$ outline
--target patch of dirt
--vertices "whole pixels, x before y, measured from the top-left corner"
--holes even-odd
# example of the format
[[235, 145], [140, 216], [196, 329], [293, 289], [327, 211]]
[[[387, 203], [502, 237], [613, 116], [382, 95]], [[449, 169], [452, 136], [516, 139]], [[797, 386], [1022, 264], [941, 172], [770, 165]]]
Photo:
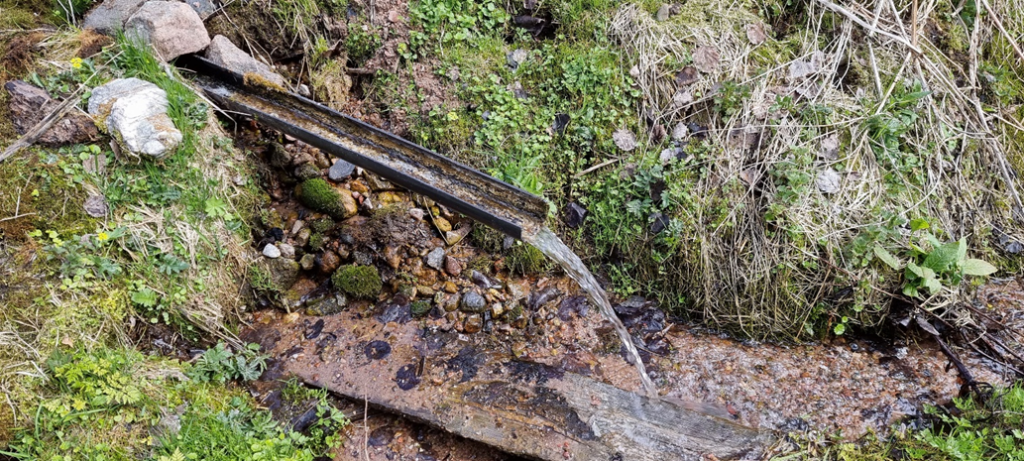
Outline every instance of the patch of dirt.
[[[399, 46], [409, 43], [410, 30], [408, 2], [401, 0], [372, 1], [373, 13], [370, 12], [371, 3], [364, 0], [360, 0], [352, 3], [360, 11], [369, 17], [370, 24], [382, 32], [382, 44], [362, 68], [371, 74], [381, 71], [394, 75], [397, 80], [391, 87], [397, 89], [397, 94], [385, 96], [394, 100], [377, 100], [373, 101], [380, 109], [380, 116], [386, 120], [383, 127], [400, 136], [408, 137], [412, 114], [408, 113], [405, 108], [418, 111], [418, 115], [425, 116], [433, 109], [440, 106], [454, 107], [457, 101], [451, 82], [439, 76], [437, 70], [439, 63], [436, 58], [422, 58], [413, 64], [411, 73], [405, 70], [401, 63], [401, 56], [398, 50]], [[357, 85], [374, 85], [373, 77], [357, 79]], [[416, 89], [409, 92], [410, 85]]]
[[297, 41], [292, 33], [278, 21], [269, 5], [252, 2], [235, 1], [226, 6], [222, 12], [210, 17], [205, 23], [210, 36], [223, 35], [240, 48], [257, 57], [262, 56], [276, 61], [292, 57], [302, 51], [302, 44]]
[[39, 31], [26, 33], [17, 34], [6, 43], [6, 50], [0, 60], [0, 79], [5, 81], [14, 78], [21, 77], [31, 69], [37, 56], [38, 49], [37, 48], [38, 43], [46, 37], [46, 33]]
[[104, 47], [113, 43], [111, 38], [96, 32], [92, 29], [85, 29], [78, 35], [79, 48], [75, 55], [83, 59], [91, 57], [101, 52]]

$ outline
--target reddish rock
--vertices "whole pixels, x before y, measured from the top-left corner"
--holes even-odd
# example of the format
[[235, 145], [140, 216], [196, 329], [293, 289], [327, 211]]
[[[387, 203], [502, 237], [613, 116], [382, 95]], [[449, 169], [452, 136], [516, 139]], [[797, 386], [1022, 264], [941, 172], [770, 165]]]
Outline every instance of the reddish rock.
[[125, 24], [125, 35], [137, 37], [150, 44], [159, 58], [169, 61], [182, 55], [202, 51], [210, 44], [211, 40], [201, 18], [189, 5], [180, 2], [160, 1], [151, 1], [142, 5]]
[[321, 272], [329, 274], [334, 272], [341, 264], [341, 259], [335, 252], [328, 250], [323, 253], [317, 260], [318, 266]]
[[[55, 108], [59, 103], [53, 100], [45, 90], [20, 80], [8, 81], [4, 86], [10, 97], [9, 106], [14, 127], [19, 134], [24, 134], [30, 130]], [[99, 138], [99, 132], [92, 119], [73, 108], [38, 138], [36, 142], [40, 144], [54, 146], [69, 144], [93, 142]]]
[[397, 270], [401, 266], [402, 260], [400, 253], [398, 248], [393, 246], [386, 246], [384, 252], [384, 257], [388, 264], [391, 268]]
[[459, 276], [462, 270], [462, 266], [457, 259], [451, 256], [445, 256], [445, 268], [446, 272], [452, 276]]

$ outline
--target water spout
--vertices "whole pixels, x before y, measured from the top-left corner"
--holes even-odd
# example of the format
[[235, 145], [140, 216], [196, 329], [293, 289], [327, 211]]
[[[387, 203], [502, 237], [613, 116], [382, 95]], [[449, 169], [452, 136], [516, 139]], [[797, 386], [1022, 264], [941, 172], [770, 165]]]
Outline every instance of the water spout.
[[606, 293], [578, 256], [562, 242], [560, 238], [545, 226], [535, 230], [524, 225], [523, 232], [523, 240], [535, 247], [549, 258], [557, 262], [584, 291], [603, 316], [611, 323], [625, 346], [633, 364], [638, 370], [642, 383], [643, 388], [649, 398], [654, 398], [658, 396], [657, 390], [646, 371], [637, 349], [630, 334], [614, 311]]

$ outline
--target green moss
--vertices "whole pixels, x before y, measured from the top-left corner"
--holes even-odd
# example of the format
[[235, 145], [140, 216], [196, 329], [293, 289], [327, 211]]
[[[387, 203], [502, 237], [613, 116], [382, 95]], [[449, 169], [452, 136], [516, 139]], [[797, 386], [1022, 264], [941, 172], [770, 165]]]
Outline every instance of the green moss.
[[342, 199], [341, 194], [337, 191], [325, 180], [321, 178], [313, 178], [302, 183], [297, 191], [297, 195], [300, 201], [306, 206], [316, 211], [326, 213], [336, 218], [343, 218], [345, 215], [345, 209], [342, 203]]
[[315, 233], [310, 236], [308, 243], [308, 245], [311, 251], [317, 252], [323, 249], [323, 246], [326, 242], [326, 238], [323, 234], [319, 233]]
[[477, 247], [485, 252], [495, 254], [501, 251], [504, 244], [505, 234], [483, 225], [475, 225], [470, 234], [470, 238]]
[[333, 228], [335, 224], [333, 220], [329, 218], [325, 217], [311, 221], [310, 226], [312, 232], [316, 233], [325, 234]]
[[347, 294], [358, 298], [373, 299], [381, 292], [382, 286], [382, 282], [378, 270], [372, 266], [363, 266], [347, 265], [338, 269], [331, 277], [332, 282], [336, 288]]
[[548, 271], [551, 267], [550, 261], [537, 249], [531, 245], [522, 242], [518, 242], [508, 251], [507, 262], [507, 266], [512, 272], [525, 275], [530, 274], [536, 274]]
[[493, 261], [489, 255], [480, 255], [470, 260], [466, 267], [469, 272], [474, 270], [486, 274], [491, 274], [493, 271]]
[[417, 300], [411, 304], [411, 312], [414, 317], [422, 317], [427, 315], [432, 308], [430, 300]]

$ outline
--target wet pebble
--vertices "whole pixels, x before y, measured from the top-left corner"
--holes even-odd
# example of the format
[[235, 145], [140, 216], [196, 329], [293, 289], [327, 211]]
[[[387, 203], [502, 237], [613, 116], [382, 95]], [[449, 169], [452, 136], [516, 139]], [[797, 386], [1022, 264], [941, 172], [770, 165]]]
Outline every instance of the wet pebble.
[[278, 247], [273, 244], [268, 244], [263, 248], [262, 254], [266, 257], [271, 259], [275, 259], [281, 257], [282, 253]]
[[410, 390], [420, 383], [420, 379], [416, 374], [416, 365], [412, 364], [408, 364], [400, 368], [396, 374], [395, 380], [401, 390]]
[[282, 243], [277, 246], [280, 252], [280, 256], [290, 259], [294, 259], [296, 255], [295, 248], [291, 245], [286, 243]]
[[483, 319], [481, 315], [477, 314], [472, 314], [467, 317], [464, 324], [464, 331], [471, 334], [478, 332], [482, 329], [483, 325]]
[[356, 167], [351, 163], [341, 159], [337, 159], [333, 164], [328, 171], [328, 176], [330, 180], [337, 182], [341, 181], [352, 175]]
[[448, 232], [452, 230], [452, 226], [448, 220], [441, 217], [437, 217], [434, 221], [438, 229], [442, 232]]
[[308, 271], [313, 269], [316, 263], [316, 259], [315, 255], [311, 254], [306, 254], [299, 260], [300, 267], [304, 270]]
[[338, 255], [332, 251], [328, 250], [323, 253], [317, 260], [320, 271], [324, 273], [333, 273], [340, 265], [341, 261]]
[[[295, 244], [299, 247], [305, 247], [308, 242], [311, 235], [311, 230], [308, 228], [301, 228], [298, 232], [295, 238]], [[300, 220], [296, 222], [301, 222]]]
[[445, 260], [445, 252], [443, 248], [437, 247], [426, 255], [425, 261], [428, 266], [438, 270], [442, 270], [442, 265]]
[[364, 352], [367, 357], [372, 360], [379, 360], [387, 357], [391, 351], [391, 346], [386, 341], [376, 340], [368, 343], [364, 348]]
[[461, 302], [461, 310], [465, 312], [482, 312], [486, 306], [486, 301], [482, 295], [475, 291], [469, 291], [463, 295]]
[[445, 270], [449, 275], [458, 277], [462, 271], [462, 267], [458, 260], [450, 256], [445, 256]]
[[325, 324], [324, 319], [320, 318], [314, 324], [306, 328], [304, 335], [305, 339], [309, 340], [316, 339], [321, 333], [323, 329]]

